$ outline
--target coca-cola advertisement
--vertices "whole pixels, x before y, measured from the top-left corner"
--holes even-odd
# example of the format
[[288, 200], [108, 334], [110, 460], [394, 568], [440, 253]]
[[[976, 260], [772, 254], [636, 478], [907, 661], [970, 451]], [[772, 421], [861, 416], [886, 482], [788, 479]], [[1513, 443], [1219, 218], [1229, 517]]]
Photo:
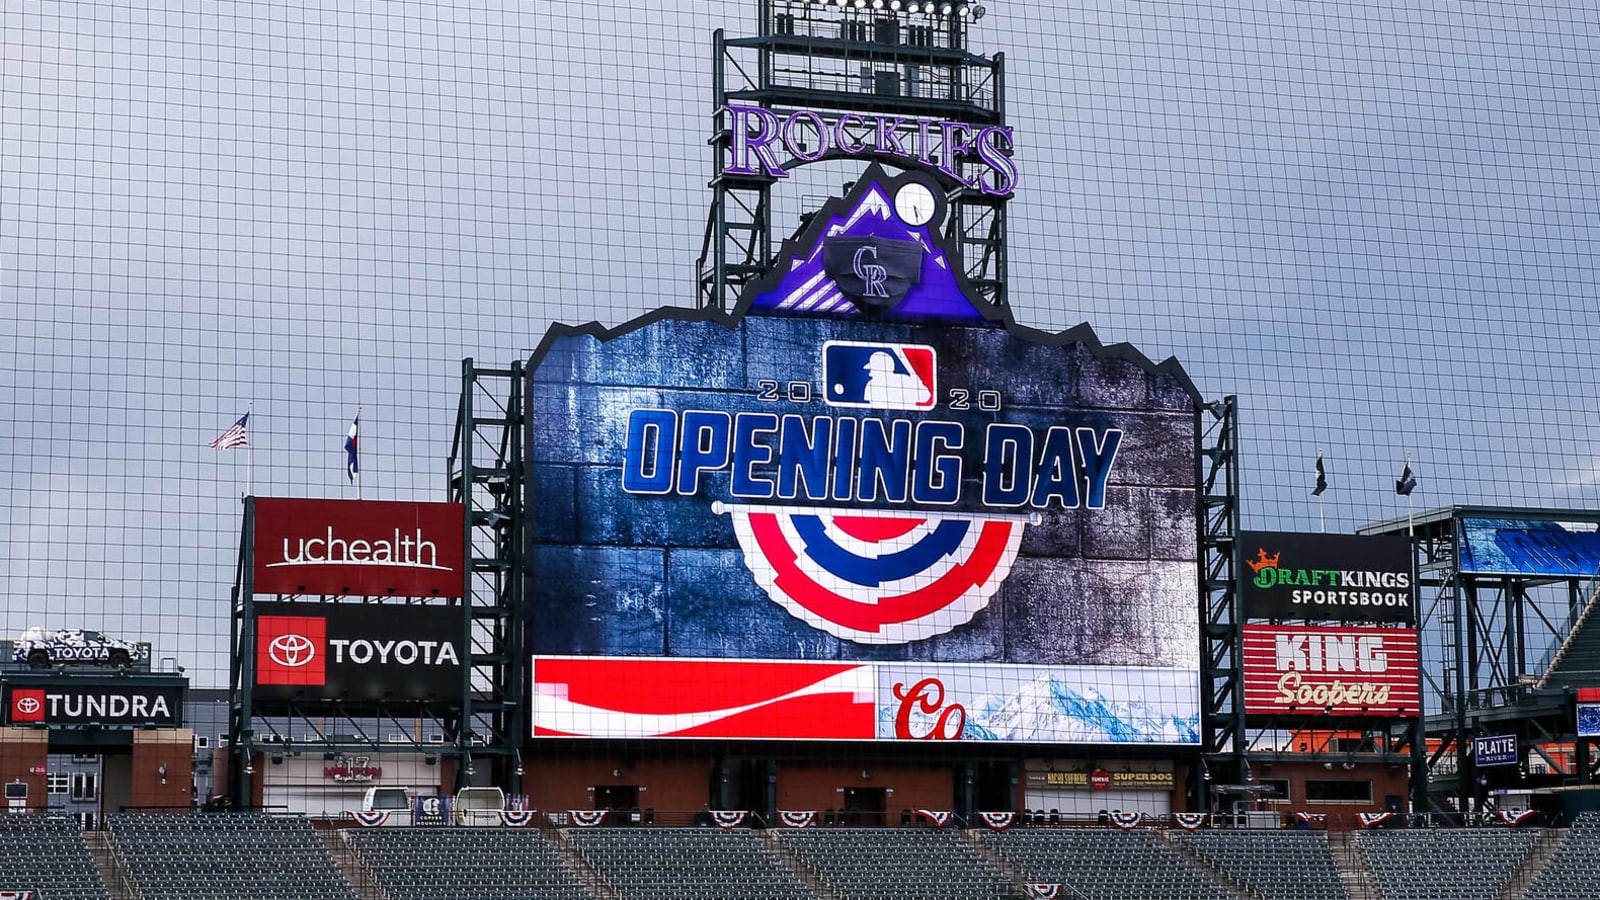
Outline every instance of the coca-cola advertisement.
[[460, 504], [383, 501], [354, 501], [275, 498], [253, 498], [253, 592], [262, 594], [337, 595], [460, 598], [464, 590], [464, 509]]
[[1409, 628], [1288, 626], [1245, 625], [1242, 633], [1246, 712], [1251, 715], [1319, 716], [1332, 715], [1415, 718], [1420, 715], [1418, 632]]

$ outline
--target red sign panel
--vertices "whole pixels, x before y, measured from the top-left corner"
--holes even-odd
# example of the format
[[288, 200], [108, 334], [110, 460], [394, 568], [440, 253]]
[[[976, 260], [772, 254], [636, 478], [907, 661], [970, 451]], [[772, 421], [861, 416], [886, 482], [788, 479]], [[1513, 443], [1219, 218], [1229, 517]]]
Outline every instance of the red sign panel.
[[326, 620], [323, 616], [263, 616], [257, 618], [257, 685], [274, 685], [320, 686], [325, 684], [327, 659]]
[[1385, 717], [1418, 717], [1420, 710], [1417, 632], [1413, 629], [1385, 628], [1247, 625], [1243, 627], [1245, 710], [1250, 715], [1344, 715]]
[[535, 735], [554, 736], [840, 739], [871, 740], [875, 732], [874, 675], [870, 664], [704, 660], [537, 657], [534, 661], [532, 706]]
[[460, 504], [377, 501], [350, 501], [268, 498], [254, 499], [253, 588], [256, 593], [460, 598], [464, 593], [464, 510]]
[[11, 701], [12, 707], [9, 720], [11, 724], [41, 723], [45, 721], [45, 713], [46, 693], [44, 689], [16, 688], [11, 692]]

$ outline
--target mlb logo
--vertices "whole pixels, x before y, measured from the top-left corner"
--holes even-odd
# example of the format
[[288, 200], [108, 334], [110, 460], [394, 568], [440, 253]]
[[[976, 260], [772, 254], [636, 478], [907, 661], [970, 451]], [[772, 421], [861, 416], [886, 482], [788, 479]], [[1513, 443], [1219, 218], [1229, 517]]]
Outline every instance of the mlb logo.
[[905, 410], [929, 410], [936, 405], [936, 353], [934, 348], [922, 345], [829, 341], [823, 347], [823, 373], [826, 403], [831, 406], [854, 408]]
[[326, 618], [319, 616], [260, 616], [257, 620], [257, 657], [256, 684], [261, 685], [320, 686], [326, 683]]
[[27, 689], [17, 688], [12, 691], [11, 698], [10, 722], [14, 724], [41, 723], [45, 721], [45, 706], [46, 702], [44, 689]]

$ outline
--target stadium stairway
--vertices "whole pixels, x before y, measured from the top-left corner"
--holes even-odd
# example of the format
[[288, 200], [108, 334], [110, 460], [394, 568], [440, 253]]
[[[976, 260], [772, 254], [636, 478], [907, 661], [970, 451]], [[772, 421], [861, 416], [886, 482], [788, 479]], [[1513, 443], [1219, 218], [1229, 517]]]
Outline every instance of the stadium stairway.
[[1537, 687], [1600, 686], [1600, 612], [1600, 582], [1591, 582], [1592, 589], [1583, 610], [1571, 630], [1563, 639], [1548, 668], [1541, 676]]
[[107, 831], [91, 830], [83, 833], [84, 840], [95, 865], [113, 900], [138, 900], [131, 884], [126, 864]]
[[620, 900], [603, 875], [568, 838], [567, 829], [555, 829], [548, 833], [553, 837], [550, 843], [557, 854], [570, 870], [578, 874], [580, 884], [596, 900]]
[[1498, 896], [1496, 900], [1521, 900], [1547, 865], [1550, 859], [1558, 853], [1567, 841], [1570, 833], [1567, 829], [1541, 829], [1538, 842]]
[[338, 869], [355, 892], [359, 900], [387, 900], [386, 896], [350, 845], [347, 836], [349, 832], [344, 829], [317, 831]]
[[1239, 879], [1197, 853], [1189, 846], [1180, 841], [1172, 831], [1157, 828], [1154, 832], [1175, 851], [1215, 881], [1242, 898], [1254, 898], [1259, 896]]
[[1328, 836], [1330, 852], [1340, 874], [1340, 878], [1351, 900], [1383, 900], [1377, 877], [1365, 855], [1356, 843], [1354, 831], [1329, 831]]
[[818, 900], [839, 900], [838, 896], [827, 883], [809, 869], [800, 858], [778, 839], [779, 829], [763, 829], [761, 834], [771, 855], [791, 874], [807, 887]]

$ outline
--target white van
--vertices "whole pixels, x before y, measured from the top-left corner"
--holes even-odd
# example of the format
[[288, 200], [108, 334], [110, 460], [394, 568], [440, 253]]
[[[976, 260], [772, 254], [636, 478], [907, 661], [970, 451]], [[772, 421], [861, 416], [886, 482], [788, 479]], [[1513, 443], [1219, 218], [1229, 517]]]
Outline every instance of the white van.
[[500, 813], [505, 809], [505, 799], [503, 791], [497, 787], [466, 787], [458, 790], [455, 801], [455, 816], [458, 824], [469, 826], [498, 826], [502, 824]]
[[389, 826], [400, 826], [412, 824], [413, 795], [409, 789], [400, 787], [371, 787], [366, 790], [362, 803], [363, 812], [383, 811], [388, 812], [389, 816], [385, 824]]

